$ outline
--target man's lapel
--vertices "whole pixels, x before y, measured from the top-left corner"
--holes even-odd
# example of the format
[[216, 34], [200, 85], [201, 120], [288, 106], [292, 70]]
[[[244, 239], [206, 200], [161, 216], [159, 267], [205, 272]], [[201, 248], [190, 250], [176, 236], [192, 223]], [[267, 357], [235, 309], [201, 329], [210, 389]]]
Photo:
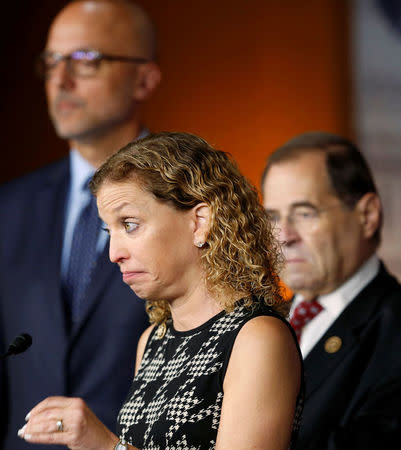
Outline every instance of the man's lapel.
[[40, 229], [32, 239], [40, 239], [36, 246], [39, 250], [36, 256], [37, 264], [32, 268], [33, 282], [35, 286], [35, 272], [38, 280], [46, 277], [46, 283], [37, 283], [36, 290], [40, 290], [35, 297], [40, 298], [45, 306], [37, 309], [37, 314], [43, 314], [43, 324], [48, 327], [58, 327], [55, 336], [61, 335], [60, 330], [64, 331], [63, 335], [67, 337], [66, 328], [64, 304], [61, 293], [60, 272], [66, 198], [68, 192], [69, 178], [69, 164], [67, 159], [52, 168], [52, 172], [44, 180], [41, 188], [32, 200], [38, 204], [32, 210], [42, 212], [35, 219]]
[[323, 384], [328, 376], [341, 369], [341, 363], [347, 355], [358, 347], [363, 339], [364, 332], [367, 328], [367, 324], [376, 310], [378, 303], [390, 284], [388, 282], [391, 278], [382, 266], [378, 274], [357, 296], [347, 307], [326, 332], [304, 360], [306, 391], [306, 400]]

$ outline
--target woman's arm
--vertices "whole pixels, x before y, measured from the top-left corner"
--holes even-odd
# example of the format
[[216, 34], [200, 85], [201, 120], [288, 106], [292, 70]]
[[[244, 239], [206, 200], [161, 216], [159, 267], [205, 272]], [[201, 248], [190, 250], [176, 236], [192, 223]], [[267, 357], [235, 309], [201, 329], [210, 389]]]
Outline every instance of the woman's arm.
[[[99, 420], [82, 399], [78, 398], [58, 397], [48, 397], [33, 408], [27, 416], [27, 422], [23, 428], [17, 432], [19, 436], [29, 442], [34, 443], [65, 445], [72, 450], [113, 450], [118, 442], [118, 437], [113, 433]], [[62, 428], [58, 429], [58, 423], [60, 420], [62, 424]], [[138, 450], [130, 446], [130, 450]]]
[[[27, 422], [18, 432], [19, 436], [29, 442], [36, 443], [65, 445], [74, 450], [114, 450], [119, 438], [113, 433], [99, 420], [82, 399], [78, 398], [58, 397], [48, 397], [33, 408], [27, 416]], [[140, 365], [148, 338], [154, 326], [150, 326], [143, 333], [138, 343], [137, 352], [135, 374]], [[57, 422], [62, 421], [62, 431], [57, 429]], [[128, 450], [138, 450], [134, 447], [128, 446]]]
[[300, 388], [301, 364], [298, 352], [292, 336], [285, 324], [273, 317], [262, 316], [250, 320], [240, 331], [234, 344], [224, 381], [224, 396], [216, 445], [216, 450], [256, 449], [281, 450], [288, 449], [297, 397]]

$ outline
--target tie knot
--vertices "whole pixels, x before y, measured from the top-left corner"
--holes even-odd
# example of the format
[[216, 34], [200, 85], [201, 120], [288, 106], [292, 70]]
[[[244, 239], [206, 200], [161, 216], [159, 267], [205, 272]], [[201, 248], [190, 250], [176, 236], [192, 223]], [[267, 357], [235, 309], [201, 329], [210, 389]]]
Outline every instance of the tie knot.
[[301, 301], [295, 308], [292, 315], [290, 322], [296, 333], [299, 342], [300, 340], [301, 334], [303, 327], [315, 317], [323, 308], [319, 302], [315, 299], [310, 301]]

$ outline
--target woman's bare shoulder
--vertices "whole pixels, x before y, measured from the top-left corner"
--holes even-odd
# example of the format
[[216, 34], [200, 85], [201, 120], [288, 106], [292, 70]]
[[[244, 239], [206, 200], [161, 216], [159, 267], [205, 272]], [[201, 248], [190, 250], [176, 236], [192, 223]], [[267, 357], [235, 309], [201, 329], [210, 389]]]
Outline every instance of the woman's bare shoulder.
[[155, 326], [156, 325], [152, 324], [143, 332], [138, 342], [135, 369], [135, 374], [136, 374], [139, 368], [140, 364], [142, 360], [146, 345], [150, 335]]

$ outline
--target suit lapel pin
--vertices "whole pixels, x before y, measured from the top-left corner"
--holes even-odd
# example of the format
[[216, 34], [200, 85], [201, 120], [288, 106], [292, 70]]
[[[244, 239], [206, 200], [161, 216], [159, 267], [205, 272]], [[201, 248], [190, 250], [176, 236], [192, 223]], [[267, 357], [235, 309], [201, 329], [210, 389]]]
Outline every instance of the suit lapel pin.
[[340, 337], [336, 336], [331, 336], [325, 341], [324, 348], [327, 353], [335, 353], [340, 350], [340, 349], [342, 345], [342, 341]]

